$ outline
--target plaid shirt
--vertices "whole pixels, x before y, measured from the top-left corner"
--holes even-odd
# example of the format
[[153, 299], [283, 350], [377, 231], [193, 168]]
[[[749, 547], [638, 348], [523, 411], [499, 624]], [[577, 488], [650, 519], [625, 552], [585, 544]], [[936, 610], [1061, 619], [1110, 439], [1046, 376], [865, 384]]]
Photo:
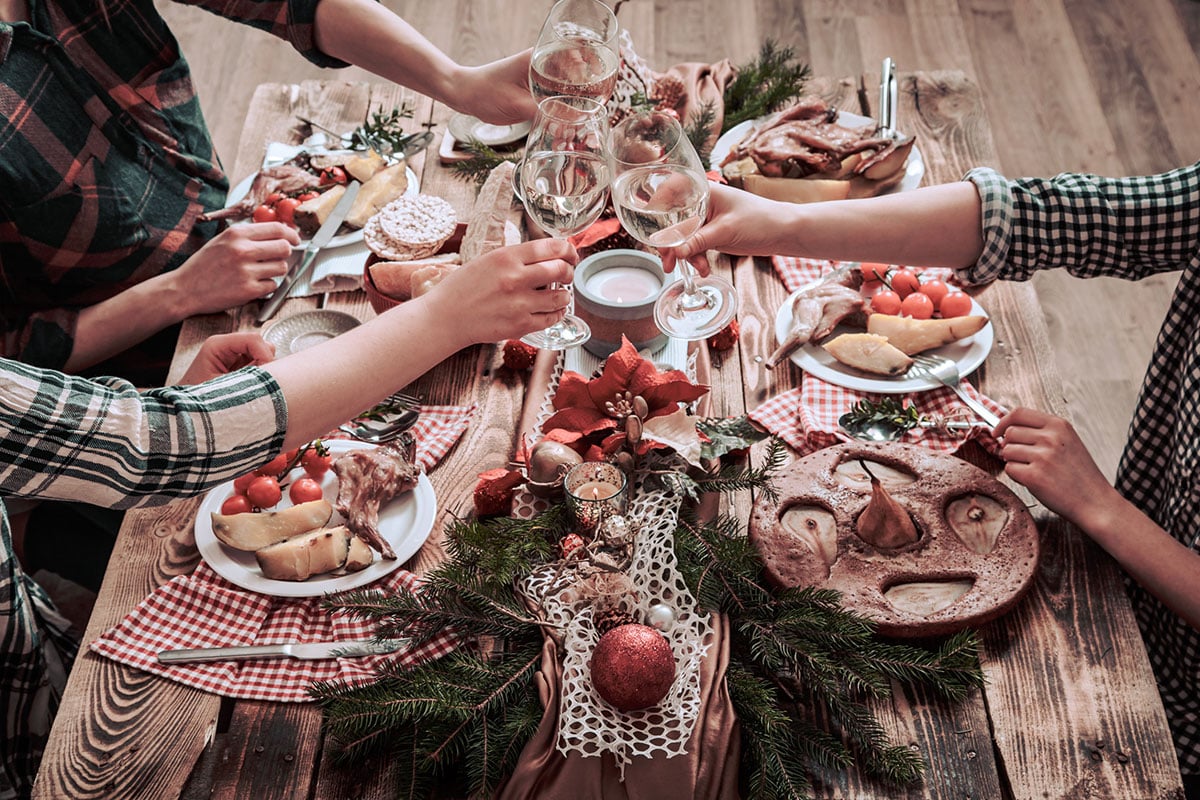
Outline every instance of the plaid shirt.
[[[0, 496], [71, 500], [116, 508], [163, 503], [174, 497], [194, 495], [251, 470], [281, 450], [287, 422], [285, 402], [274, 379], [262, 369], [247, 368], [194, 387], [175, 387], [139, 393], [131, 384], [117, 379], [94, 382], [0, 358]], [[0, 739], [0, 800], [27, 795], [77, 647], [66, 633], [68, 625], [34, 581], [24, 575], [14, 555], [7, 513], [0, 499], [0, 651], [0, 707], [4, 708], [3, 735]]]
[[[1115, 484], [1119, 491], [1165, 530], [1192, 549], [1200, 549], [1200, 281], [1200, 164], [1154, 176], [1116, 179], [1087, 175], [1060, 175], [1054, 178], [1008, 181], [991, 170], [974, 170], [966, 176], [977, 185], [983, 202], [984, 254], [977, 264], [962, 273], [973, 284], [999, 279], [1026, 280], [1037, 270], [1061, 267], [1080, 277], [1109, 276], [1134, 280], [1156, 273], [1183, 270], [1145, 376]], [[1131, 580], [1130, 595], [1174, 736], [1183, 774], [1200, 774], [1200, 634]]]
[[[177, 267], [218, 231], [217, 224], [197, 222], [199, 213], [223, 206], [229, 185], [220, 167], [179, 46], [151, 0], [30, 0], [31, 22], [0, 23], [0, 279], [0, 355], [59, 369], [71, 354], [77, 310], [106, 299], [135, 284]], [[267, 31], [288, 41], [309, 60], [321, 66], [345, 66], [315, 49], [312, 24], [318, 0], [185, 0], [217, 14]]]

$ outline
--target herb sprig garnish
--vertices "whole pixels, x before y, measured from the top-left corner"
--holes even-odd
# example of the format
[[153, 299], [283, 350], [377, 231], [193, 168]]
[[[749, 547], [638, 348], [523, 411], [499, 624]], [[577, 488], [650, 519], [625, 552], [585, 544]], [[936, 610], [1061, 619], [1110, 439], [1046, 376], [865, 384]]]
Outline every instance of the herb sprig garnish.
[[843, 417], [843, 424], [847, 427], [868, 428], [878, 423], [884, 423], [900, 431], [906, 431], [916, 427], [921, 423], [922, 416], [914, 405], [903, 407], [899, 401], [891, 397], [886, 397], [876, 402], [864, 399], [853, 405]]

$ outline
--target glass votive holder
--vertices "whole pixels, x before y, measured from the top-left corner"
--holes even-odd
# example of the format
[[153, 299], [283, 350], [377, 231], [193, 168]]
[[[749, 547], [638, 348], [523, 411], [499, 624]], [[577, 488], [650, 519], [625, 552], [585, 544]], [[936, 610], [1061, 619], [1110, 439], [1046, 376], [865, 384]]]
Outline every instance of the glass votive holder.
[[563, 485], [567, 505], [577, 524], [588, 529], [595, 529], [604, 518], [625, 513], [628, 499], [627, 483], [625, 473], [614, 465], [604, 462], [585, 462], [571, 468], [565, 477]]

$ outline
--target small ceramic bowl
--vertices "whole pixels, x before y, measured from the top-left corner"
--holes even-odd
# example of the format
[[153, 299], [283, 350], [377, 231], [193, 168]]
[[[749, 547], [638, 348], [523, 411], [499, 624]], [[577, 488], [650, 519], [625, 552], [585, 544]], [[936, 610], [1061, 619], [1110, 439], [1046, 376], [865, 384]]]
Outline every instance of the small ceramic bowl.
[[675, 277], [665, 275], [658, 256], [634, 249], [616, 249], [592, 254], [577, 264], [574, 276], [575, 312], [591, 327], [592, 337], [583, 346], [589, 352], [603, 359], [618, 349], [623, 335], [638, 349], [656, 350], [666, 343], [667, 338], [654, 323], [654, 305], [662, 287]]
[[[402, 303], [403, 299], [393, 297], [380, 291], [373, 281], [370, 270], [371, 265], [382, 260], [378, 255], [373, 252], [368, 251], [362, 277], [362, 287], [373, 309], [378, 314]], [[454, 253], [460, 250], [466, 227], [464, 223], [459, 223], [454, 234], [439, 250], [437, 254]]]

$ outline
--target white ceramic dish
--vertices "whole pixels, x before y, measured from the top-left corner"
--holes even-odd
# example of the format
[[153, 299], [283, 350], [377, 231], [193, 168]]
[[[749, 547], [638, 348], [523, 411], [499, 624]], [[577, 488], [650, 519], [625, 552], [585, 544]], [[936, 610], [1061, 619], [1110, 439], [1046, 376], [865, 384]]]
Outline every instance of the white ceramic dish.
[[273, 322], [262, 331], [263, 338], [276, 347], [276, 359], [302, 350], [333, 338], [361, 324], [358, 319], [347, 313], [329, 310], [314, 310], [279, 319]]
[[[340, 247], [361, 242], [363, 238], [361, 229], [348, 230], [343, 226], [344, 233], [337, 233], [323, 249]], [[248, 192], [257, 173], [248, 176], [231, 189], [227, 198], [226, 207], [230, 206], [242, 199]], [[414, 195], [419, 193], [419, 186], [416, 174], [410, 167], [406, 167], [406, 174], [408, 182], [404, 195]], [[306, 248], [310, 240], [302, 234], [298, 250]], [[249, 219], [239, 221], [233, 224], [245, 224]]]
[[474, 139], [485, 145], [493, 147], [512, 144], [526, 137], [532, 127], [529, 121], [508, 125], [498, 125], [487, 123], [475, 117], [461, 113], [453, 115], [447, 125], [448, 132], [458, 141], [464, 143]]
[[[941, 384], [935, 381], [901, 376], [891, 378], [865, 373], [838, 362], [820, 345], [810, 343], [802, 346], [791, 354], [791, 361], [808, 373], [833, 384], [860, 391], [887, 394], [901, 394], [938, 388]], [[993, 345], [994, 333], [990, 322], [973, 336], [928, 352], [952, 359], [957, 363], [961, 375], [965, 377], [979, 367], [985, 360]], [[792, 302], [798, 292], [794, 292], [782, 303], [775, 320], [775, 331], [777, 343], [784, 340], [790, 327]], [[860, 332], [839, 325], [828, 338], [831, 339], [841, 333]], [[987, 315], [973, 298], [971, 314]]]
[[[233, 481], [222, 484], [208, 493], [198, 510], [194, 528], [196, 544], [201, 556], [217, 574], [242, 588], [262, 594], [285, 597], [315, 597], [334, 592], [341, 592], [361, 587], [393, 572], [414, 555], [431, 533], [436, 513], [436, 498], [430, 481], [423, 473], [412, 490], [394, 499], [380, 510], [379, 531], [396, 552], [396, 560], [382, 559], [377, 552], [374, 562], [362, 571], [339, 577], [319, 575], [302, 582], [274, 580], [263, 576], [253, 553], [234, 550], [223, 545], [212, 532], [211, 516], [233, 492]], [[372, 450], [376, 445], [344, 440], [327, 440], [326, 444], [334, 454], [357, 450]], [[336, 499], [337, 478], [330, 470], [321, 481], [325, 497], [331, 503]], [[292, 506], [285, 487], [284, 496], [277, 509]], [[342, 524], [342, 517], [336, 511], [330, 525]], [[293, 478], [305, 476], [299, 468], [292, 473]]]
[[[721, 163], [733, 147], [768, 117], [763, 117], [753, 120], [746, 120], [732, 128], [720, 137], [714, 146], [710, 158], [710, 169], [719, 170]], [[914, 145], [905, 163], [905, 175], [895, 187], [883, 194], [913, 190], [919, 186], [925, 173], [925, 164], [919, 148]], [[859, 126], [875, 123], [871, 118], [840, 110], [838, 118], [840, 123], [853, 126]]]

